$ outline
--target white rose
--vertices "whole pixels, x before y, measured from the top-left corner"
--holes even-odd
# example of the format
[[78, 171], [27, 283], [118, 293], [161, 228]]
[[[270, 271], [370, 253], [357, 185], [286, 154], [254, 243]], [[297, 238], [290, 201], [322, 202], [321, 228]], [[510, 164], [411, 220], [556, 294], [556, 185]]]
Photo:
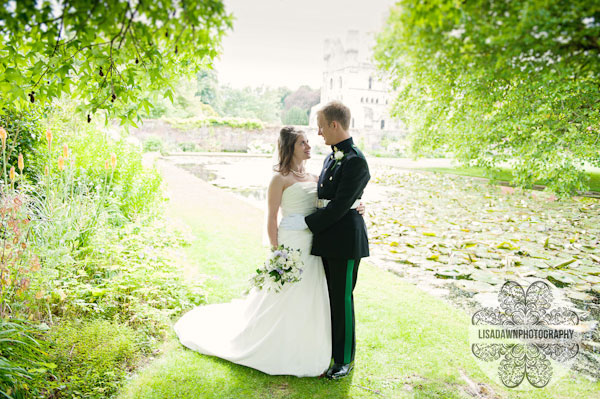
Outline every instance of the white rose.
[[286, 262], [286, 261], [283, 257], [279, 257], [277, 260], [277, 263], [281, 265], [285, 264]]
[[292, 256], [293, 261], [296, 262], [300, 259], [300, 255], [299, 252], [294, 252]]
[[337, 151], [336, 153], [335, 151], [334, 158], [337, 160], [341, 160], [343, 158], [344, 154], [342, 151]]

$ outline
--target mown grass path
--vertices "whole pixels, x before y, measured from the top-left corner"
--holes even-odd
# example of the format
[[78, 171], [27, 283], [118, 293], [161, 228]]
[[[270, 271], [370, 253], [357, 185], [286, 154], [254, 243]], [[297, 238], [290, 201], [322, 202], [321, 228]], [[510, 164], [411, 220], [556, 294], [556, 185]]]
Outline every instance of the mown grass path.
[[[169, 398], [414, 398], [461, 398], [465, 397], [500, 398], [598, 398], [600, 383], [592, 383], [581, 377], [570, 375], [548, 388], [522, 393], [508, 390], [494, 384], [479, 370], [471, 353], [468, 341], [469, 314], [455, 308], [391, 274], [365, 262], [361, 266], [355, 294], [357, 321], [357, 346], [356, 367], [352, 376], [340, 381], [286, 376], [269, 376], [255, 370], [219, 359], [198, 354], [181, 346], [171, 331], [164, 346], [162, 355], [141, 369], [123, 388], [120, 397], [124, 399]], [[185, 249], [182, 259], [188, 278], [202, 279], [207, 289], [207, 302], [212, 303], [227, 301], [240, 295], [246, 285], [246, 278], [267, 253], [261, 244], [263, 217], [261, 212], [228, 193], [215, 188], [190, 174], [167, 163], [160, 163], [170, 194], [169, 213], [173, 220], [188, 226], [194, 236], [191, 246]]]

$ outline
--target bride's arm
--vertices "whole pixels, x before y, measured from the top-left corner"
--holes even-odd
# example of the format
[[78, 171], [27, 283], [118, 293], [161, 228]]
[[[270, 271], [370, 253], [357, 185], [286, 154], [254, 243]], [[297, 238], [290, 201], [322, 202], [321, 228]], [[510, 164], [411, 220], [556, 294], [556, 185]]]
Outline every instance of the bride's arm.
[[277, 219], [282, 197], [284, 185], [284, 181], [280, 174], [276, 174], [272, 179], [269, 185], [267, 195], [268, 204], [267, 225], [267, 230], [271, 247], [278, 247], [278, 232]]

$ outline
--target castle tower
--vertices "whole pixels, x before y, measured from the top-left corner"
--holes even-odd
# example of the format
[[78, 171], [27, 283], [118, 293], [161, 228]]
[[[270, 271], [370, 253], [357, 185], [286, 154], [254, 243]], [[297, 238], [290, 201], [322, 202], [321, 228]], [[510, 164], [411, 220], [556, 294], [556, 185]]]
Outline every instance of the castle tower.
[[372, 50], [374, 43], [373, 35], [369, 33], [361, 33], [356, 30], [348, 30], [344, 43], [338, 38], [325, 40], [323, 57], [324, 61], [324, 67], [320, 103], [311, 108], [309, 123], [310, 127], [316, 127], [316, 112], [326, 104], [333, 100], [341, 101], [350, 108], [352, 113], [351, 130], [396, 130], [400, 127], [398, 122], [390, 118], [389, 111], [392, 96], [389, 85], [380, 79], [372, 60]]

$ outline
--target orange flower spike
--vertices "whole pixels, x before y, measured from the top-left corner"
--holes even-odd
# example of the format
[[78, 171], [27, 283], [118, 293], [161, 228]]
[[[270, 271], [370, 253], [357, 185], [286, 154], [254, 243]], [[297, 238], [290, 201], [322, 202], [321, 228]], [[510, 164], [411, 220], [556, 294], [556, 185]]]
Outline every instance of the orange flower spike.
[[105, 170], [108, 170], [110, 165], [109, 166], [110, 161], [107, 159], [105, 162]]
[[24, 160], [23, 155], [21, 152], [18, 156], [18, 167], [21, 172], [21, 174], [24, 168]]
[[0, 138], [2, 142], [3, 149], [6, 148], [6, 142], [8, 134], [7, 134], [6, 130], [2, 127], [0, 127]]
[[116, 168], [117, 158], [115, 153], [111, 153], [110, 160], [111, 162], [111, 166], [113, 170]]
[[15, 178], [15, 167], [13, 166], [11, 166], [9, 174], [10, 178], [10, 180], [14, 182]]
[[69, 156], [69, 151], [68, 144], [65, 143], [63, 146], [63, 156], [66, 160]]
[[65, 170], [64, 169], [64, 160], [63, 156], [59, 156], [58, 161], [58, 169], [61, 171]]
[[49, 127], [46, 132], [46, 138], [48, 143], [48, 147], [50, 148], [53, 137], [52, 133]]
[[34, 255], [30, 262], [31, 270], [35, 272], [39, 270], [40, 270], [41, 266], [39, 258], [37, 255]]

